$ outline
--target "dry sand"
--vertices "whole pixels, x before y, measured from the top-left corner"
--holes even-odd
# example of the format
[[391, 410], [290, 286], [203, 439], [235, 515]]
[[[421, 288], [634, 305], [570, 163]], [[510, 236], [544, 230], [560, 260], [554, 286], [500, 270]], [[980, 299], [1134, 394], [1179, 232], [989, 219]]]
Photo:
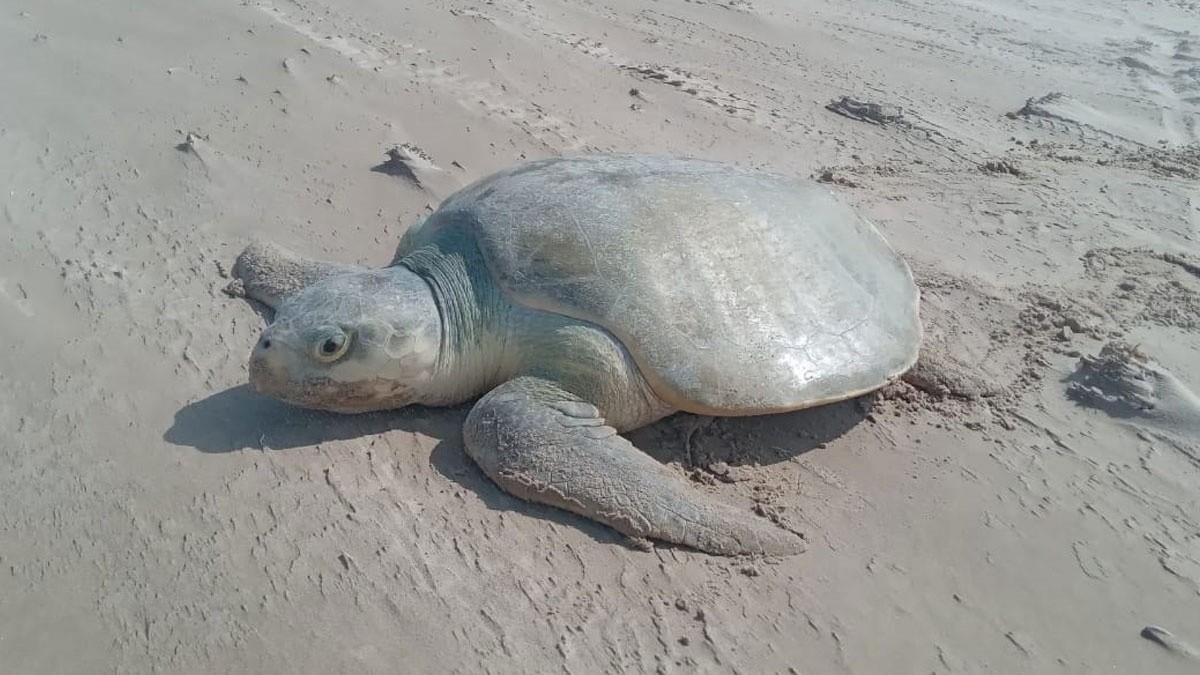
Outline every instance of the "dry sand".
[[[387, 0], [87, 2], [12, 0], [0, 4], [0, 527], [0, 672], [407, 672], [1194, 673], [1200, 671], [1200, 446], [1195, 392], [1200, 388], [1200, 4], [1188, 0], [870, 0], [444, 1], [406, 8]], [[909, 378], [872, 397], [782, 417], [731, 420], [677, 416], [634, 435], [637, 442], [723, 499], [762, 510], [807, 533], [809, 552], [783, 560], [723, 560], [676, 547], [636, 551], [605, 527], [501, 494], [461, 452], [462, 410], [415, 410], [348, 418], [293, 410], [247, 391], [245, 360], [264, 320], [250, 306], [220, 293], [232, 257], [253, 237], [271, 238], [314, 257], [383, 264], [407, 225], [461, 184], [522, 159], [592, 150], [668, 151], [823, 179], [871, 217], [920, 274], [929, 337], [923, 363]], [[407, 142], [414, 147], [389, 164], [384, 150]]]

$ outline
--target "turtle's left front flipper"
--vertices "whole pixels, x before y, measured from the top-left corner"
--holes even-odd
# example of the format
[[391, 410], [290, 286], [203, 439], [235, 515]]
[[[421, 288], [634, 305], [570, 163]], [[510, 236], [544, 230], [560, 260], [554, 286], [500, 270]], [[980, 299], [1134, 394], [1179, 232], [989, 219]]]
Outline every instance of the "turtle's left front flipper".
[[720, 555], [757, 554], [790, 555], [804, 551], [804, 540], [764, 519], [725, 505], [688, 486], [663, 465], [646, 455], [604, 423], [596, 407], [546, 380], [524, 377], [505, 383], [482, 398], [469, 414], [463, 430], [467, 452], [495, 482], [514, 496], [559, 507], [601, 522], [632, 537], [660, 539]]
[[364, 267], [348, 264], [316, 261], [305, 259], [287, 249], [271, 243], [257, 242], [248, 246], [237, 258], [232, 270], [233, 281], [224, 291], [231, 295], [245, 297], [258, 301], [275, 310], [284, 297], [320, 280], [336, 275], [364, 271]]

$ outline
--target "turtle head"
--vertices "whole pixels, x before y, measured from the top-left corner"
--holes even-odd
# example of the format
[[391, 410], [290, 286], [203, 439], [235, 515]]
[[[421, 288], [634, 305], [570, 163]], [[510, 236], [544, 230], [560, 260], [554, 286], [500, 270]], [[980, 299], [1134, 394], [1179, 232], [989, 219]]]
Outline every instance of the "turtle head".
[[258, 392], [304, 407], [349, 413], [396, 408], [422, 401], [436, 379], [441, 340], [441, 319], [429, 286], [418, 276], [402, 266], [334, 276], [315, 283], [281, 300], [273, 322], [266, 328], [252, 352], [249, 367], [250, 383]]

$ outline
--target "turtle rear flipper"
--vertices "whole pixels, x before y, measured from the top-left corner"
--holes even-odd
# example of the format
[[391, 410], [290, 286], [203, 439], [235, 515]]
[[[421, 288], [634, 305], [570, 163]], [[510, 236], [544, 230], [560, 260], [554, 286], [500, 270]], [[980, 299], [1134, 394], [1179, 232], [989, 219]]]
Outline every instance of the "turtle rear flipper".
[[608, 525], [630, 537], [660, 539], [720, 555], [756, 554], [789, 555], [804, 551], [804, 540], [764, 519], [738, 511], [689, 487], [664, 466], [645, 454], [605, 423], [596, 407], [547, 380], [525, 377], [506, 382], [482, 398], [470, 412], [464, 428], [466, 450], [490, 478], [514, 496], [562, 508]]

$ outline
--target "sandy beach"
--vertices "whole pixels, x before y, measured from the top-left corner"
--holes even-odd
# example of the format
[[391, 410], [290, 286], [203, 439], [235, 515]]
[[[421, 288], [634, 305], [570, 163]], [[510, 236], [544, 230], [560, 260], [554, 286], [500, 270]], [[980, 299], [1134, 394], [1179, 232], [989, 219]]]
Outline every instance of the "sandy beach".
[[[386, 2], [382, 0], [6, 1], [0, 4], [0, 665], [4, 673], [601, 673], [1200, 673], [1200, 3], [1189, 0], [861, 0], [659, 0]], [[808, 552], [788, 558], [720, 558], [669, 545], [642, 551], [605, 526], [504, 494], [462, 452], [463, 407], [346, 416], [300, 410], [258, 395], [247, 386], [247, 358], [267, 319], [258, 307], [223, 293], [235, 257], [251, 240], [273, 240], [314, 258], [384, 266], [405, 230], [461, 186], [522, 160], [599, 151], [660, 153], [714, 159], [823, 183], [869, 218], [911, 265], [921, 289], [925, 342], [917, 369], [877, 394], [792, 414], [734, 419], [677, 414], [630, 438], [701, 489], [742, 508], [765, 510], [807, 538]]]

